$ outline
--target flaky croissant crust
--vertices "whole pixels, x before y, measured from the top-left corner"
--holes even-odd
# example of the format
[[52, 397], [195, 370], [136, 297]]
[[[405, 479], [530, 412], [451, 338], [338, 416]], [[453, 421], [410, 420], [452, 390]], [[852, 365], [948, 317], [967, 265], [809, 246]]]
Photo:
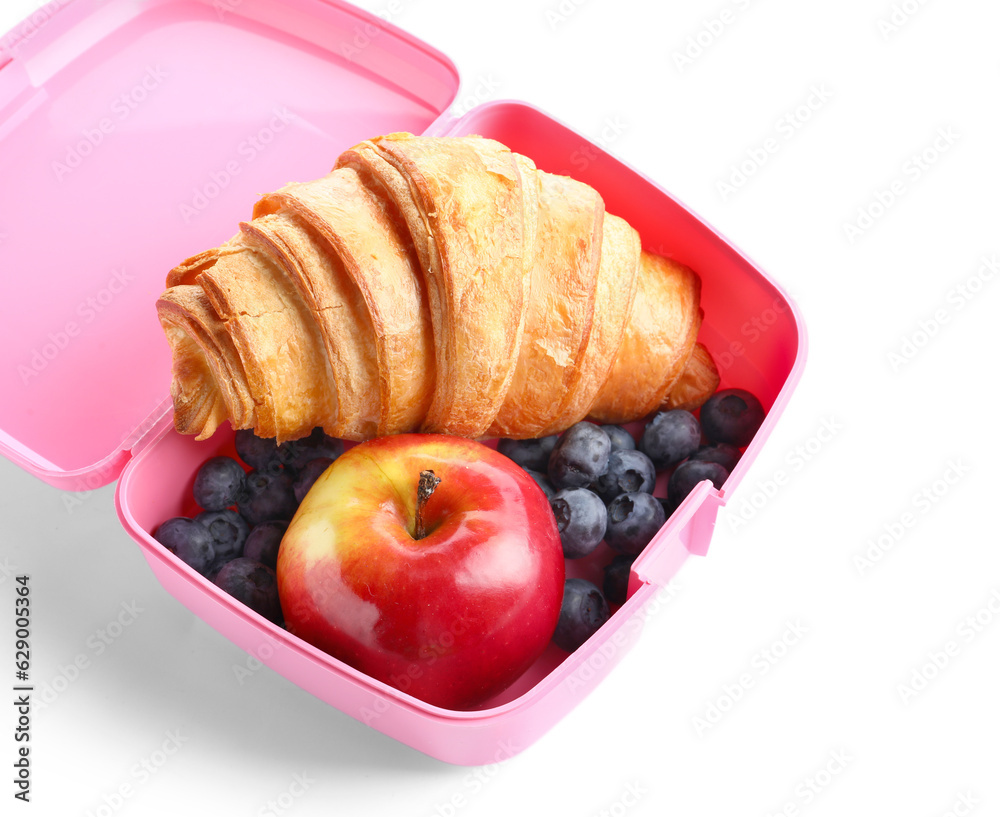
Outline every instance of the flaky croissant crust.
[[599, 193], [584, 183], [537, 169], [531, 160], [483, 137], [424, 137], [398, 132], [363, 142], [342, 154], [330, 174], [309, 183], [292, 183], [260, 199], [233, 239], [185, 261], [170, 272], [156, 309], [173, 357], [171, 392], [176, 430], [205, 439], [224, 422], [280, 441], [302, 437], [318, 426], [332, 436], [353, 440], [411, 431], [525, 438], [557, 433], [585, 418], [604, 423], [627, 423], [665, 406], [697, 407], [720, 382], [710, 353], [696, 341], [702, 318], [699, 277], [685, 265], [643, 251], [635, 229], [606, 210]]

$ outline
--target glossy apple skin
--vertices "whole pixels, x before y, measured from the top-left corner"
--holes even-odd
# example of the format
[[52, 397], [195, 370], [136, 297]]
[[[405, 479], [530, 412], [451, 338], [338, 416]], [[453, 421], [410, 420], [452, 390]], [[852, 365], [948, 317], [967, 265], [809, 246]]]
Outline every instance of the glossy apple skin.
[[[431, 704], [448, 709], [466, 710], [476, 707], [508, 687], [537, 659], [550, 641], [558, 619], [565, 577], [565, 564], [556, 522], [545, 494], [520, 467], [491, 448], [469, 439], [434, 434], [405, 434], [374, 439], [351, 448], [327, 469], [303, 500], [281, 543], [277, 568], [280, 600], [289, 631], [363, 672]], [[431, 469], [441, 481], [423, 509], [427, 536], [414, 539], [417, 486], [421, 470]]]

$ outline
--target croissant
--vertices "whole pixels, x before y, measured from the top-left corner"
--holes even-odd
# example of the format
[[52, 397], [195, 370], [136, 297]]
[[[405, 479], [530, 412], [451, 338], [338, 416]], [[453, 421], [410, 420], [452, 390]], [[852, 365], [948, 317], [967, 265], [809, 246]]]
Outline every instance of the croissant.
[[537, 169], [530, 159], [483, 137], [424, 137], [398, 132], [360, 143], [342, 154], [328, 176], [306, 183], [292, 183], [262, 197], [232, 239], [183, 262], [169, 273], [156, 309], [172, 354], [171, 392], [176, 430], [205, 439], [223, 423], [280, 441], [302, 437], [318, 426], [332, 436], [354, 440], [414, 430], [467, 436], [529, 438], [557, 433], [583, 419], [604, 423], [628, 423], [662, 407], [697, 407], [716, 389], [720, 378], [708, 350], [696, 340], [702, 318], [699, 277], [683, 264], [643, 251], [638, 234], [626, 221], [606, 211], [601, 196], [587, 184]]

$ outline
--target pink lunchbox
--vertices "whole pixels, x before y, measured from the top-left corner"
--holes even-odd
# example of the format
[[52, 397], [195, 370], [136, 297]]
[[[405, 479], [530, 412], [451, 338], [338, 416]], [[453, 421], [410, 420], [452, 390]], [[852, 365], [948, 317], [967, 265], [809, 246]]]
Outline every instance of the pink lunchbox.
[[[798, 309], [768, 276], [652, 181], [531, 105], [511, 100], [482, 104], [456, 119], [447, 113], [460, 88], [457, 71], [448, 58], [392, 25], [338, 0], [53, 0], [0, 39], [0, 266], [3, 270], [0, 451], [31, 473], [59, 488], [85, 491], [117, 480], [117, 514], [163, 586], [188, 608], [242, 648], [327, 703], [424, 753], [451, 763], [483, 764], [531, 745], [600, 682], [635, 641], [644, 609], [691, 554], [706, 554], [718, 510], [748, 470], [801, 377], [806, 339]], [[725, 386], [745, 387], [759, 396], [768, 412], [763, 425], [721, 490], [704, 481], [689, 495], [634, 564], [627, 601], [589, 641], [569, 656], [552, 646], [511, 689], [474, 712], [440, 709], [363, 675], [247, 609], [161, 547], [150, 534], [162, 520], [191, 509], [190, 488], [197, 466], [212, 454], [232, 451], [232, 434], [221, 432], [201, 443], [173, 431], [169, 393], [170, 355], [153, 307], [167, 273], [178, 261], [228, 239], [262, 192], [326, 174], [343, 149], [376, 134], [402, 130], [439, 135], [476, 133], [500, 140], [547, 170], [587, 181], [603, 194], [608, 209], [635, 225], [648, 248], [687, 263], [702, 276], [705, 320], [700, 337], [717, 359]], [[594, 575], [595, 563], [571, 564], [570, 575]]]

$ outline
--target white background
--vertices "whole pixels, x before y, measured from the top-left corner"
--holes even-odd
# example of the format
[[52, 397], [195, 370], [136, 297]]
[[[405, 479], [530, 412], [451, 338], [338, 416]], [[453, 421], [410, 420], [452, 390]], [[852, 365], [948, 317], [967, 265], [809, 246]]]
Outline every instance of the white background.
[[[392, 21], [454, 58], [466, 85], [460, 95], [527, 100], [596, 140], [658, 182], [739, 247], [793, 296], [805, 316], [810, 352], [804, 377], [763, 451], [721, 514], [707, 558], [689, 560], [676, 581], [677, 592], [648, 623], [640, 640], [603, 684], [535, 745], [501, 766], [472, 770], [434, 761], [324, 705], [265, 667], [238, 684], [234, 672], [248, 657], [167, 595], [116, 520], [110, 486], [74, 501], [0, 460], [0, 564], [32, 575], [35, 607], [34, 674], [55, 681], [82, 654], [90, 663], [53, 703], [33, 716], [34, 802], [17, 813], [96, 814], [142, 760], [163, 760], [113, 814], [474, 815], [771, 815], [1000, 815], [1000, 611], [1000, 556], [997, 528], [997, 362], [1000, 284], [983, 260], [999, 258], [1000, 6], [986, 0], [796, 2], [792, 0], [696, 0], [684, 3], [577, 0], [494, 3], [397, 0]], [[725, 196], [718, 184], [770, 136], [780, 147], [737, 191]], [[859, 238], [844, 230], [897, 178], [906, 190]], [[117, 617], [125, 603], [142, 609], [133, 623], [98, 655], [93, 635]], [[788, 138], [775, 128], [817, 89], [825, 99]], [[13, 711], [0, 718], [0, 780], [11, 780]], [[6, 31], [36, 7], [32, 0], [3, 0], [0, 31]], [[804, 632], [777, 662], [764, 655], [791, 627]], [[12, 624], [0, 624], [3, 664], [12, 662]], [[907, 162], [927, 149], [934, 160], [916, 177]], [[13, 607], [13, 581], [0, 583], [3, 610]], [[882, 535], [882, 550], [868, 567], [858, 561]], [[703, 52], [681, 66], [677, 57], [700, 39]], [[767, 490], [780, 472], [793, 475], [787, 486]], [[388, 0], [365, 0], [361, 6], [386, 12]], [[917, 693], [905, 691], [920, 675], [932, 676]], [[705, 729], [713, 704], [728, 710]], [[14, 787], [0, 781], [0, 796], [9, 802]], [[741, 675], [752, 681], [734, 701]]]

